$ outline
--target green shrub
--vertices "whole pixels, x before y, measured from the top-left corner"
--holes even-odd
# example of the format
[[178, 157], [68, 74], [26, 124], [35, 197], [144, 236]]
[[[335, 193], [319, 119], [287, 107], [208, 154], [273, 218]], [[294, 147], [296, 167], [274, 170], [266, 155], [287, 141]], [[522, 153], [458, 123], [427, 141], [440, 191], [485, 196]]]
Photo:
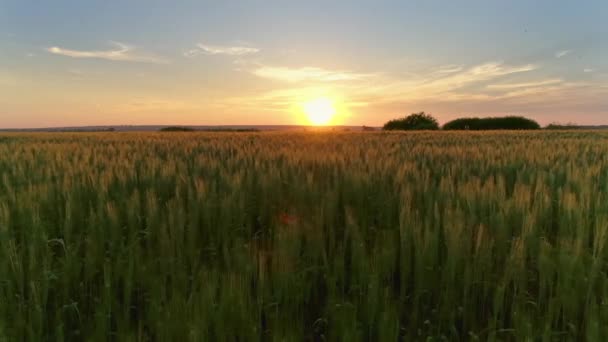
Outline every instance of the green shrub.
[[539, 124], [535, 121], [524, 117], [514, 116], [508, 116], [506, 117], [474, 118], [462, 118], [456, 119], [444, 124], [443, 129], [446, 130], [536, 130], [541, 128]]
[[395, 119], [388, 122], [383, 126], [383, 130], [439, 130], [439, 125], [436, 119], [432, 116], [423, 112], [415, 113], [403, 118], [399, 119]]

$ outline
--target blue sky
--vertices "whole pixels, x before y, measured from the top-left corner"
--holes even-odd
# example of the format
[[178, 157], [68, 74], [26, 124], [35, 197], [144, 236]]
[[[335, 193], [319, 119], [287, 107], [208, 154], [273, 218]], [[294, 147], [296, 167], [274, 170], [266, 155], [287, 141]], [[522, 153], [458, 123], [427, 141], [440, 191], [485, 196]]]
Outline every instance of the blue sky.
[[0, 127], [27, 127], [114, 124], [283, 124], [306, 123], [306, 113], [301, 113], [302, 104], [318, 98], [329, 98], [336, 108], [334, 124], [379, 125], [391, 118], [422, 110], [433, 113], [442, 122], [461, 116], [527, 115], [545, 124], [551, 122], [608, 123], [608, 3], [601, 1], [419, 1], [415, 2], [395, 1], [180, 1], [178, 5], [167, 1], [140, 0], [124, 1], [54, 1], [0, 0]]

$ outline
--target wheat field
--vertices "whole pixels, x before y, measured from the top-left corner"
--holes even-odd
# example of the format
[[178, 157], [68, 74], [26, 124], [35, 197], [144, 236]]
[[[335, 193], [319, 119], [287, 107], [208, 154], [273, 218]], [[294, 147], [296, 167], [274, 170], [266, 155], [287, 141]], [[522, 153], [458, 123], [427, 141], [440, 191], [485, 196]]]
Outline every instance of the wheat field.
[[418, 133], [294, 132], [232, 133], [25, 133], [0, 135], [0, 341], [29, 340], [220, 341], [385, 341], [434, 339], [453, 340], [606, 340], [608, 331], [608, 132], [572, 132]]

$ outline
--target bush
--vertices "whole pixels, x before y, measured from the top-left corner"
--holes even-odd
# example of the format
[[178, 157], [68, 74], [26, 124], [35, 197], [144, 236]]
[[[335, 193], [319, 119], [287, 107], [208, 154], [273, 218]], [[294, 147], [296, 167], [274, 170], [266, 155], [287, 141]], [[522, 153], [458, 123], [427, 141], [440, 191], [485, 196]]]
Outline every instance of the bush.
[[446, 130], [536, 130], [542, 127], [535, 121], [524, 117], [512, 116], [506, 117], [475, 118], [459, 118], [444, 124], [443, 129]]
[[415, 113], [403, 118], [399, 119], [395, 119], [388, 122], [383, 126], [383, 130], [438, 130], [439, 126], [438, 121], [432, 116], [423, 112]]
[[581, 127], [576, 124], [572, 123], [563, 124], [557, 123], [551, 123], [545, 128], [548, 130], [568, 130], [581, 129]]
[[186, 127], [182, 127], [172, 126], [170, 127], [166, 127], [159, 130], [162, 132], [193, 132], [194, 130], [194, 129]]

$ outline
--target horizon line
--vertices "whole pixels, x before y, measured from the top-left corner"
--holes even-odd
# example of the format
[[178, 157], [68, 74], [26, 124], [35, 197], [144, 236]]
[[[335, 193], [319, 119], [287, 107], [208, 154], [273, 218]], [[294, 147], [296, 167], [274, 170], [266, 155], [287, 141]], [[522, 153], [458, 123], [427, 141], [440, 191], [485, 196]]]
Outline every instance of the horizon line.
[[344, 124], [340, 125], [326, 125], [320, 126], [301, 124], [225, 124], [211, 125], [199, 124], [201, 125], [193, 124], [126, 124], [112, 125], [104, 124], [102, 125], [82, 125], [60, 126], [50, 126], [28, 127], [0, 127], [0, 131], [17, 130], [45, 130], [89, 128], [109, 128], [132, 127], [138, 127], [142, 128], [149, 127], [312, 127], [316, 128], [331, 127], [361, 127], [380, 128], [383, 126], [363, 125], [348, 125]]

